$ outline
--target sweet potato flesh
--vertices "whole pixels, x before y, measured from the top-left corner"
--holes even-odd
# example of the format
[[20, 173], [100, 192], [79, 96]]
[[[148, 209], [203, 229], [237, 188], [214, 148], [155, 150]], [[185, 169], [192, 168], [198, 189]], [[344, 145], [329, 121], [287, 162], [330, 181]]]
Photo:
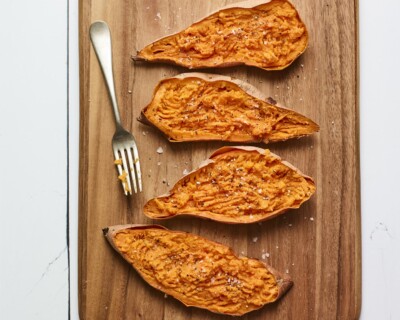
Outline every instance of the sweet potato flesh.
[[319, 126], [309, 119], [293, 111], [275, 106], [265, 101], [256, 98], [248, 94], [234, 83], [227, 81], [207, 81], [194, 77], [182, 79], [173, 78], [162, 81], [157, 88], [152, 101], [143, 112], [145, 117], [173, 141], [220, 140], [240, 142], [261, 141], [267, 142], [285, 140], [310, 134], [319, 130]]
[[234, 8], [222, 10], [191, 26], [180, 33], [166, 37], [149, 45], [139, 52], [138, 56], [150, 61], [163, 61], [172, 62], [190, 68], [212, 67], [239, 64], [251, 65], [266, 69], [281, 69], [287, 66], [297, 58], [306, 49], [308, 38], [306, 28], [295, 9], [288, 1], [280, 0], [272, 0], [271, 2], [252, 8]]
[[115, 246], [150, 285], [176, 298], [187, 305], [205, 308], [217, 313], [240, 315], [258, 308], [277, 299], [279, 289], [275, 277], [262, 262], [244, 257], [239, 258], [227, 247], [191, 234], [160, 229], [136, 229], [125, 229], [116, 234], [114, 241]]
[[251, 152], [239, 150], [235, 150], [212, 157], [213, 162], [208, 164], [185, 177], [176, 184], [170, 192], [170, 195], [152, 199], [144, 207], [145, 214], [152, 218], [165, 218], [185, 214], [199, 216], [229, 223], [249, 223], [266, 219], [290, 208], [297, 208], [315, 192], [315, 186], [312, 179], [304, 176], [274, 156], [273, 157], [267, 149], [263, 155], [256, 151]]

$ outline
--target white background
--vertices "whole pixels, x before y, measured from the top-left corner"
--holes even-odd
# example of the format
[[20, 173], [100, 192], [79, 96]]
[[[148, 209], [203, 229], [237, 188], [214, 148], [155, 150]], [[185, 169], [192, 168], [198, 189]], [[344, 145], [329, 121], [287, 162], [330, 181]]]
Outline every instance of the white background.
[[[0, 181], [0, 220], [1, 232], [0, 253], [0, 303], [1, 319], [34, 319], [47, 320], [78, 319], [77, 288], [77, 209], [79, 118], [78, 35], [78, 0], [51, 0], [21, 1], [1, 0], [0, 5]], [[400, 72], [400, 2], [395, 0], [383, 0], [378, 3], [371, 0], [360, 1], [360, 61], [361, 97], [360, 110], [361, 132], [362, 261], [363, 279], [361, 320], [400, 319], [400, 309], [398, 305], [398, 290], [400, 284], [400, 210], [398, 206], [400, 173], [400, 83], [397, 76]], [[68, 271], [68, 254], [71, 268]]]

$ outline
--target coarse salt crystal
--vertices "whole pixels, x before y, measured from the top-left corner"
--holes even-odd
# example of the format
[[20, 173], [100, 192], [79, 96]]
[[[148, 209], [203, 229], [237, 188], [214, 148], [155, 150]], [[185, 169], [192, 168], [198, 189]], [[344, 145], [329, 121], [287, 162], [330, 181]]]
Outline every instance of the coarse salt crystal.
[[310, 221], [314, 221], [314, 218], [312, 217], [310, 217]]
[[164, 296], [165, 299], [169, 297], [168, 296], [166, 293]]
[[253, 237], [252, 241], [255, 243], [258, 241], [258, 237]]
[[161, 20], [161, 14], [159, 12], [156, 14], [157, 18]]
[[292, 224], [287, 225], [290, 227], [292, 227]]
[[189, 172], [186, 168], [185, 170], [184, 168], [183, 175], [187, 175]]
[[263, 253], [262, 255], [262, 259], [266, 260], [264, 259], [269, 258], [270, 254], [269, 256], [269, 253]]
[[157, 165], [160, 166], [161, 164], [161, 162], [158, 162]]
[[145, 137], [146, 133], [144, 130], [142, 133]]
[[162, 146], [158, 147], [156, 151], [158, 154], [162, 154], [164, 151], [162, 147], [160, 147]]

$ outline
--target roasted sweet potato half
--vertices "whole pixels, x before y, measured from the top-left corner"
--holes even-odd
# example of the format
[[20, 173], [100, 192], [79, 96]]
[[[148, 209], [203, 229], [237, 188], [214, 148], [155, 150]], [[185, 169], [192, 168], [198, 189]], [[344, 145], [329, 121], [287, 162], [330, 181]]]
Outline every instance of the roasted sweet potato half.
[[308, 34], [306, 28], [294, 6], [287, 0], [273, 0], [269, 1], [251, 0], [231, 5], [212, 14], [178, 33], [165, 37], [146, 46], [132, 59], [171, 63], [190, 68], [224, 67], [238, 65], [244, 65], [253, 66], [267, 70], [278, 70], [286, 68], [299, 56], [305, 51], [308, 41]]
[[298, 138], [319, 131], [319, 126], [307, 117], [279, 105], [272, 99], [266, 97], [254, 87], [240, 80], [225, 76], [200, 73], [186, 73], [175, 77], [162, 80], [155, 89], [151, 103], [142, 112], [139, 121], [153, 125], [163, 132], [172, 142], [211, 140], [216, 140], [236, 142], [261, 142], [265, 143], [286, 140], [292, 138]]
[[210, 158], [201, 164], [199, 168], [180, 179], [173, 187], [168, 194], [149, 200], [144, 207], [144, 213], [149, 217], [155, 219], [164, 219], [182, 215], [186, 215], [206, 218], [226, 223], [251, 223], [269, 219], [289, 209], [299, 208], [301, 204], [308, 200], [315, 191], [315, 185], [313, 179], [305, 175], [288, 163], [282, 160], [276, 155], [267, 150], [254, 147], [223, 147], [212, 154]]
[[187, 306], [192, 306], [223, 314], [239, 316], [260, 308], [264, 305], [276, 301], [293, 285], [289, 277], [280, 273], [259, 260], [236, 256], [231, 249], [223, 245], [193, 234], [177, 231], [168, 230], [160, 226], [152, 225], [124, 225], [105, 228], [103, 232], [115, 250], [119, 252], [126, 261], [130, 263], [149, 285], [177, 299]]

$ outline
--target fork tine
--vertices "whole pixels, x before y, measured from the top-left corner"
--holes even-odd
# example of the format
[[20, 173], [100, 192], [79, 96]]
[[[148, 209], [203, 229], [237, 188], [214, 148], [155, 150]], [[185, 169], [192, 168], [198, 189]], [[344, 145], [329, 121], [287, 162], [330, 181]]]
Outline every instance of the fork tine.
[[[122, 160], [119, 156], [119, 154], [117, 150], [114, 150], [114, 156], [115, 160]], [[122, 176], [122, 166], [119, 164], [117, 164], [117, 168], [119, 176]], [[124, 193], [127, 197], [127, 188], [125, 187], [125, 183], [122, 179], [121, 181], [124, 192]]]
[[125, 150], [124, 149], [120, 149], [119, 152], [121, 155], [124, 170], [127, 174], [127, 177], [128, 191], [129, 194], [132, 194], [132, 189], [130, 180], [130, 171], [127, 164], [125, 152], [124, 152]]
[[142, 179], [140, 165], [139, 157], [138, 152], [137, 145], [135, 144], [134, 143], [132, 147], [134, 156], [134, 162], [137, 175], [137, 179], [139, 187], [140, 192], [142, 192]]
[[135, 193], [137, 193], [137, 188], [136, 177], [135, 170], [133, 162], [132, 153], [129, 147], [128, 149], [127, 147], [126, 152], [128, 156], [129, 168], [131, 175], [131, 178], [133, 185]]

